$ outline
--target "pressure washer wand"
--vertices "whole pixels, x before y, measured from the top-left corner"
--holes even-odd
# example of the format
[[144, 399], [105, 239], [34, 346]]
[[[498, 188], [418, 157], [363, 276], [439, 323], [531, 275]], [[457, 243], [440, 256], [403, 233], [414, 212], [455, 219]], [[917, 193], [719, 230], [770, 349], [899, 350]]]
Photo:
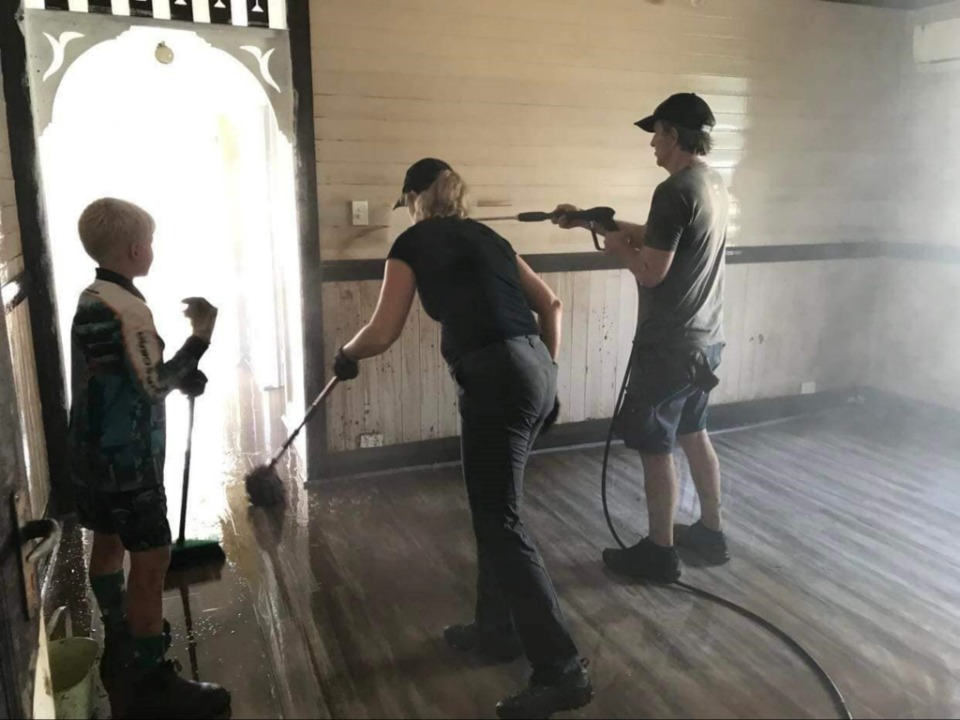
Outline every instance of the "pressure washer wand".
[[501, 216], [481, 218], [474, 218], [479, 222], [492, 222], [507, 221], [530, 222], [540, 222], [554, 219], [555, 217], [559, 218], [560, 214], [541, 212], [525, 212], [517, 215]]
[[570, 221], [588, 221], [594, 244], [598, 251], [603, 251], [595, 227], [597, 223], [607, 231], [618, 231], [619, 227], [614, 219], [615, 211], [608, 207], [596, 207], [589, 209], [565, 213], [549, 212], [525, 212], [517, 215], [480, 218], [474, 218], [479, 222], [515, 221], [520, 222], [540, 222], [557, 219], [564, 217]]

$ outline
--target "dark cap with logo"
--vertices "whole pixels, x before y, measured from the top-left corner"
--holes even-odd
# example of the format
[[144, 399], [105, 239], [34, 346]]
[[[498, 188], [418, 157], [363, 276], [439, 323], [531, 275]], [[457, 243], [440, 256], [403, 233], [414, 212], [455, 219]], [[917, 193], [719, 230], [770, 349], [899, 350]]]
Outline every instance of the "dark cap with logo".
[[665, 121], [675, 126], [689, 130], [709, 132], [716, 125], [716, 120], [708, 104], [700, 97], [693, 93], [680, 93], [671, 96], [657, 107], [653, 114], [635, 123], [640, 128], [651, 133], [655, 131], [655, 122], [660, 121]]
[[406, 204], [406, 193], [411, 192], [419, 194], [428, 189], [443, 172], [452, 169], [446, 162], [433, 158], [424, 158], [411, 165], [406, 172], [401, 194], [393, 209], [398, 209]]

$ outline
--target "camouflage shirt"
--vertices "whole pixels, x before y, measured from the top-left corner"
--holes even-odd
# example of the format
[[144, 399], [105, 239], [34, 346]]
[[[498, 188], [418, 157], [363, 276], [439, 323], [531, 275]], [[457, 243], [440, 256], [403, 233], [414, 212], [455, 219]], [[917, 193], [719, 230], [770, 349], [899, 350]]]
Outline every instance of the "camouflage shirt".
[[195, 370], [209, 343], [192, 336], [168, 362], [163, 361], [163, 343], [156, 330], [152, 315], [143, 296], [127, 278], [101, 268], [97, 270], [97, 280], [81, 294], [71, 331], [72, 378], [72, 402], [69, 433], [72, 475], [75, 484], [103, 492], [123, 492], [162, 485], [165, 448], [165, 397], [187, 375]]

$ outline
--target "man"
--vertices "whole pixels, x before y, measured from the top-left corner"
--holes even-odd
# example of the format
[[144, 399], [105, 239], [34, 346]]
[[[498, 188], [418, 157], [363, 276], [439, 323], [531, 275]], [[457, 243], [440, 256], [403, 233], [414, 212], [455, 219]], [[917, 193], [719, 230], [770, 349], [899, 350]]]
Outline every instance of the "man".
[[[672, 95], [649, 116], [635, 124], [651, 134], [656, 162], [671, 175], [655, 189], [646, 226], [618, 221], [619, 231], [605, 233], [605, 252], [616, 257], [635, 275], [648, 314], [639, 322], [626, 397], [616, 423], [616, 431], [628, 447], [639, 450], [643, 463], [650, 534], [630, 549], [605, 549], [603, 562], [617, 573], [641, 579], [669, 583], [680, 578], [679, 556], [673, 543], [691, 549], [717, 565], [729, 559], [721, 522], [719, 462], [706, 430], [707, 405], [723, 347], [722, 305], [729, 198], [721, 176], [702, 161], [710, 150], [715, 117], [706, 102], [693, 93]], [[678, 442], [687, 456], [701, 504], [701, 519], [690, 527], [672, 525], [678, 501], [677, 475], [672, 454]], [[573, 227], [562, 215], [577, 208], [563, 204], [556, 209], [560, 227]]]

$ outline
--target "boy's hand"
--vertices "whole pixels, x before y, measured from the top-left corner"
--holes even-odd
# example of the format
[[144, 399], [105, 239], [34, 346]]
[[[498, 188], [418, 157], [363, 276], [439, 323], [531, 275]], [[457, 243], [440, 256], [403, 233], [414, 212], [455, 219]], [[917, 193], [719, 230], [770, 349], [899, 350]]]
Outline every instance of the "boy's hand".
[[194, 336], [210, 342], [216, 322], [218, 310], [204, 298], [196, 297], [190, 297], [181, 301], [188, 306], [184, 311], [184, 315], [190, 320]]

